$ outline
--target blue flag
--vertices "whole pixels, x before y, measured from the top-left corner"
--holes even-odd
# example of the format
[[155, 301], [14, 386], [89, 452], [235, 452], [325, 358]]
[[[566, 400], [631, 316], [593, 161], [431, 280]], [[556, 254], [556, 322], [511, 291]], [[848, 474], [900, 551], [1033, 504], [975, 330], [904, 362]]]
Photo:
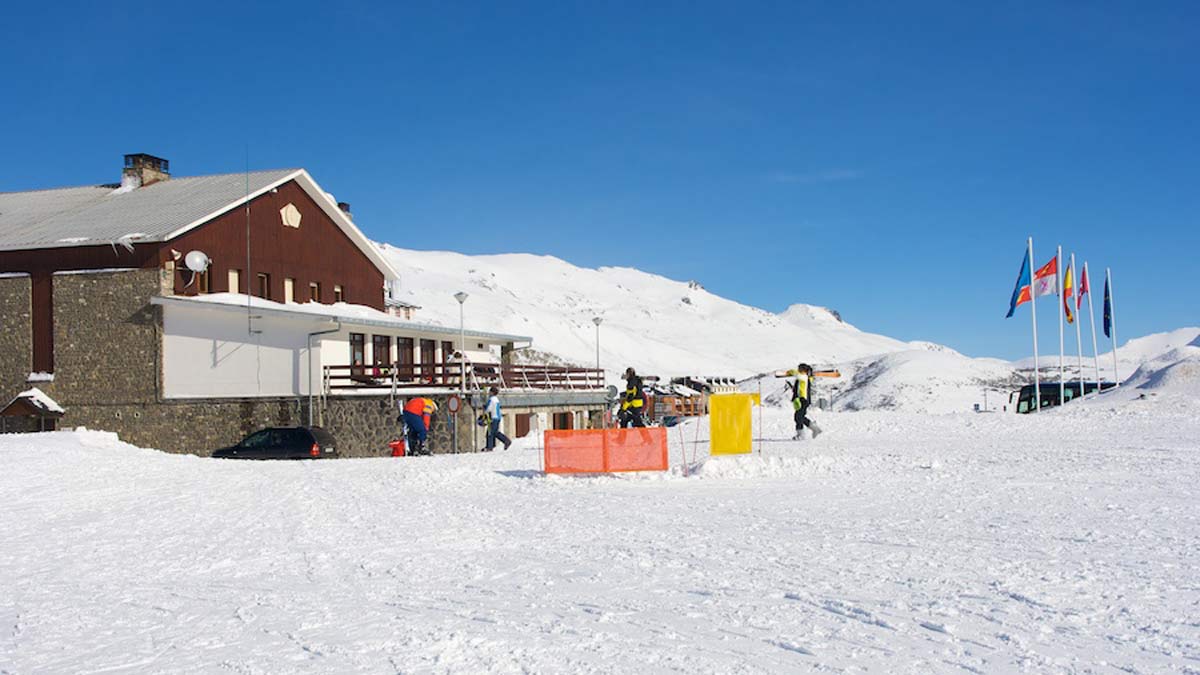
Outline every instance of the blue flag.
[[1104, 292], [1103, 313], [1103, 330], [1106, 337], [1111, 337], [1112, 315], [1112, 308], [1109, 284], [1109, 280], [1106, 275]]
[[1023, 256], [1021, 269], [1010, 302], [1010, 307], [1005, 318], [1010, 318], [1014, 313], [1017, 306], [1022, 303], [1030, 300], [1030, 274], [1028, 253]]

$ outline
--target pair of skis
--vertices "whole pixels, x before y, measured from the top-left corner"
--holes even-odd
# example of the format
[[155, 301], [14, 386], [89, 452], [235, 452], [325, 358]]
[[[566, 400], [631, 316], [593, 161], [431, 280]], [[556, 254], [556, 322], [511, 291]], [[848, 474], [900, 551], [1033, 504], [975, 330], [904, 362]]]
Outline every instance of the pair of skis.
[[[815, 377], [836, 378], [840, 378], [841, 376], [840, 372], [836, 369], [830, 369], [828, 370], [813, 371], [811, 375]], [[796, 376], [798, 374], [793, 370], [777, 370], [772, 374], [777, 378], [783, 378]]]

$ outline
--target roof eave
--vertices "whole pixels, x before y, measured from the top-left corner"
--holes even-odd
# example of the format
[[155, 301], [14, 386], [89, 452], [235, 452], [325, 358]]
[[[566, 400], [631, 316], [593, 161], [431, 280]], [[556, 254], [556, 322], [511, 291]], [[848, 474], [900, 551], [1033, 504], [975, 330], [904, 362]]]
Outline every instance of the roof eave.
[[[326, 322], [339, 322], [345, 325], [374, 326], [428, 333], [460, 336], [460, 329], [444, 326], [405, 321], [397, 319], [378, 319], [336, 314], [321, 314], [271, 307], [251, 306], [250, 311], [256, 314], [272, 315]], [[215, 302], [208, 302], [191, 298], [171, 296], [153, 296], [150, 304], [242, 312], [248, 311], [246, 306]], [[499, 344], [508, 342], [515, 343], [524, 342], [532, 344], [533, 337], [480, 331], [467, 330], [463, 333], [466, 337], [480, 339]]]

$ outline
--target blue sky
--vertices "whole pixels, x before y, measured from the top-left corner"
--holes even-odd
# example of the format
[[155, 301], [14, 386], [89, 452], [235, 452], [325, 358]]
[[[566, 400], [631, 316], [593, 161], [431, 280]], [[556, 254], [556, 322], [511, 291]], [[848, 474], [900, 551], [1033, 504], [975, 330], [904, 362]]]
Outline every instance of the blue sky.
[[[1039, 265], [1059, 242], [1098, 269], [1113, 267], [1122, 338], [1200, 323], [1195, 264], [1200, 235], [1200, 3], [1001, 2], [823, 3], [444, 3], [294, 3], [18, 4], [0, 27], [5, 162], [0, 163], [0, 191], [116, 181], [123, 153], [146, 152], [169, 158], [176, 176], [235, 171], [251, 168], [303, 166], [327, 189], [353, 205], [356, 221], [374, 239], [412, 248], [551, 254], [583, 266], [631, 266], [704, 285], [713, 292], [777, 312], [795, 301], [830, 306], [863, 330], [944, 343], [971, 355], [1018, 357], [1031, 353], [1027, 309], [1003, 319], [1027, 235], [1034, 235]], [[1043, 351], [1057, 343], [1051, 302], [1043, 299]]]

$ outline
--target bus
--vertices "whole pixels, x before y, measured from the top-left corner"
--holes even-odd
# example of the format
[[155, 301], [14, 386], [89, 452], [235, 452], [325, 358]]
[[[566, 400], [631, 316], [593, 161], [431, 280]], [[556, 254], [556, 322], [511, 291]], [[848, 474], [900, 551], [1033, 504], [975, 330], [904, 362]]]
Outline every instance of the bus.
[[[1020, 414], [1034, 412], [1037, 408], [1035, 401], [1035, 384], [1023, 385], [1020, 390], [1010, 394], [1009, 405], [1013, 405], [1013, 396], [1017, 397], [1015, 411]], [[1040, 384], [1041, 405], [1043, 409], [1060, 405], [1065, 401], [1060, 401], [1060, 384], [1056, 382], [1044, 382]], [[1083, 396], [1094, 393], [1098, 390], [1104, 391], [1115, 386], [1112, 382], [1083, 382]], [[1079, 398], [1081, 385], [1080, 381], [1066, 382], [1063, 388], [1066, 402]]]

